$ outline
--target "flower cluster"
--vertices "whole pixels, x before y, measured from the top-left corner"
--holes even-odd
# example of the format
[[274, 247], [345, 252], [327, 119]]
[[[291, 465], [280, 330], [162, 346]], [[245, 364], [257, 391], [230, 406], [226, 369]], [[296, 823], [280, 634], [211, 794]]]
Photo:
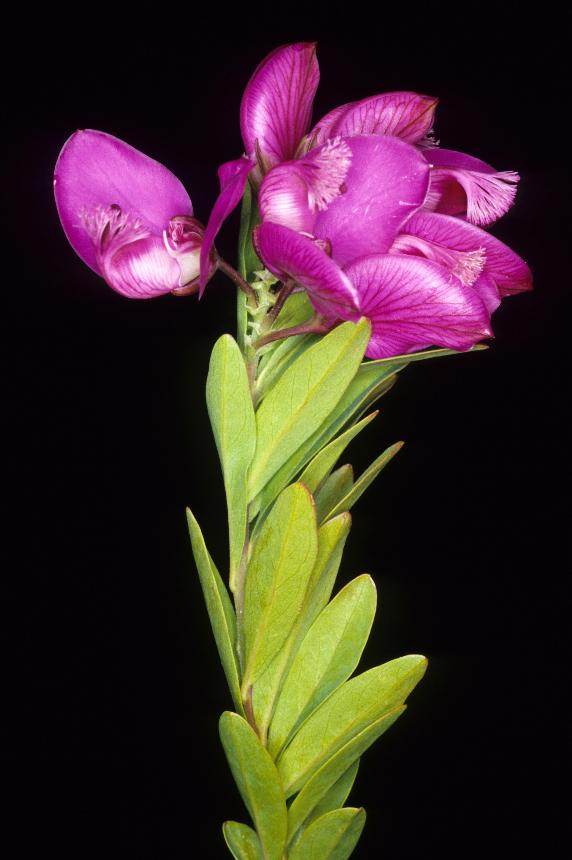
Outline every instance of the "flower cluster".
[[532, 288], [531, 273], [523, 260], [486, 230], [514, 203], [518, 173], [498, 170], [472, 156], [439, 147], [431, 135], [437, 99], [411, 92], [388, 92], [335, 108], [311, 128], [312, 104], [320, 77], [314, 44], [300, 43], [277, 48], [256, 69], [243, 94], [240, 118], [245, 155], [219, 168], [221, 190], [205, 229], [193, 216], [191, 200], [179, 180], [163, 166], [114, 137], [97, 131], [78, 131], [66, 142], [56, 166], [55, 195], [64, 230], [78, 255], [114, 289], [130, 298], [146, 298], [181, 289], [203, 292], [219, 261], [213, 243], [224, 221], [241, 200], [248, 181], [257, 195], [261, 221], [252, 238], [265, 267], [291, 289], [306, 289], [322, 325], [331, 327], [341, 320], [371, 319], [372, 335], [366, 354], [375, 358], [411, 352], [434, 345], [463, 350], [492, 335], [490, 317], [503, 297]]

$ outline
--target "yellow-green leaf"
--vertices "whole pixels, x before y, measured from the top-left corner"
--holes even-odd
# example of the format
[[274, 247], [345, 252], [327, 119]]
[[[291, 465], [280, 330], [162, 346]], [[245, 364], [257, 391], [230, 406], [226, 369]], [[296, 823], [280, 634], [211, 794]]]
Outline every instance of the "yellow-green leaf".
[[227, 845], [236, 860], [264, 860], [260, 841], [255, 831], [251, 828], [244, 824], [232, 821], [226, 821], [223, 825], [223, 834]]
[[288, 839], [292, 840], [303, 826], [311, 819], [318, 807], [325, 802], [329, 794], [351, 767], [355, 766], [363, 752], [377, 740], [398, 718], [406, 709], [406, 705], [399, 705], [356, 735], [328, 759], [305, 784], [291, 804], [288, 811], [289, 831]]
[[247, 474], [256, 446], [256, 425], [245, 362], [237, 344], [230, 335], [223, 335], [216, 343], [212, 353], [207, 381], [207, 406], [222, 467], [227, 500], [230, 553], [230, 586], [233, 591], [246, 537], [247, 519]]
[[[341, 560], [343, 549], [351, 524], [350, 514], [344, 514], [331, 520], [318, 530], [318, 554], [311, 574], [302, 608], [289, 636], [264, 673], [258, 677], [253, 687], [253, 709], [259, 731], [262, 737], [266, 737], [276, 701], [285, 677], [305, 635], [322, 609], [327, 603], [331, 595]], [[269, 747], [272, 754], [275, 758], [280, 749]]]
[[327, 514], [323, 514], [323, 508], [319, 506], [318, 520], [319, 522], [332, 516], [335, 516], [345, 511], [349, 511], [378, 475], [403, 446], [404, 442], [398, 442], [391, 446], [370, 465], [355, 482], [344, 496], [338, 501], [334, 505]]
[[365, 824], [366, 814], [364, 808], [356, 808], [348, 807], [343, 809], [332, 811], [316, 819], [305, 831], [289, 855], [289, 860], [334, 860], [347, 860], [350, 856], [358, 841]]
[[281, 494], [257, 537], [247, 569], [244, 604], [244, 623], [246, 666], [243, 682], [243, 695], [247, 694], [249, 688], [266, 669], [287, 639], [302, 608], [318, 551], [318, 537], [314, 506], [312, 496], [302, 484], [293, 484]]
[[369, 415], [351, 427], [323, 448], [311, 461], [302, 473], [299, 480], [306, 485], [311, 492], [315, 493], [322, 483], [326, 479], [336, 462], [352, 439], [357, 435], [377, 416], [378, 412], [374, 412]]
[[216, 644], [232, 697], [236, 708], [242, 713], [239, 672], [235, 648], [236, 638], [236, 619], [229, 595], [206, 547], [201, 530], [191, 511], [187, 508], [187, 518], [194, 557]]
[[288, 369], [264, 399], [256, 412], [257, 446], [251, 469], [249, 482], [250, 498], [254, 499], [277, 471], [291, 456], [318, 428], [336, 406], [358, 369], [370, 336], [371, 326], [365, 319], [356, 324], [346, 322], [336, 328], [304, 352]]
[[318, 817], [336, 809], [343, 807], [350, 793], [355, 781], [359, 767], [359, 759], [357, 759], [334, 784], [317, 805], [309, 816], [306, 822], [306, 826]]
[[367, 575], [362, 575], [346, 585], [322, 611], [306, 635], [294, 659], [282, 688], [271, 724], [269, 747], [270, 751], [281, 749], [291, 735], [310, 713], [349, 677], [357, 666], [371, 629], [376, 609], [376, 589], [373, 580]]
[[[315, 499], [317, 520], [321, 524], [327, 519], [328, 513], [334, 509], [342, 499], [349, 497], [353, 486], [353, 467], [349, 464], [345, 464], [337, 469], [325, 480], [316, 494]], [[343, 510], [349, 510], [348, 507]]]
[[249, 507], [251, 520], [258, 514], [263, 517], [281, 489], [297, 477], [300, 472], [336, 435], [341, 430], [360, 418], [364, 411], [384, 394], [391, 389], [397, 378], [397, 371], [404, 368], [408, 362], [401, 361], [393, 364], [385, 364], [381, 367], [372, 366], [375, 362], [367, 362], [361, 365], [336, 407], [315, 432], [307, 439], [301, 445], [276, 473]]
[[255, 825], [262, 847], [265, 860], [281, 860], [284, 851], [287, 831], [287, 814], [284, 794], [276, 768], [270, 756], [249, 724], [241, 716], [227, 711], [222, 714], [219, 725], [221, 740], [236, 784]]
[[278, 768], [287, 797], [299, 791], [313, 774], [332, 756], [354, 737], [370, 725], [386, 715], [403, 702], [424, 674], [427, 662], [423, 656], [409, 655], [369, 670], [351, 679], [340, 687], [315, 711], [306, 720], [278, 760]]

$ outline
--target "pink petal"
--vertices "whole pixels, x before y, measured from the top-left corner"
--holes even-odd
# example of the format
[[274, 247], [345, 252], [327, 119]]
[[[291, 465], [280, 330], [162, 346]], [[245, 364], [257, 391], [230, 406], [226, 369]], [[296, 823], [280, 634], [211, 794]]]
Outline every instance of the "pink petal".
[[347, 111], [360, 102], [351, 102], [338, 107], [326, 114], [314, 127], [308, 135], [308, 139], [317, 146], [321, 145], [331, 138], [336, 136], [334, 129], [339, 121]]
[[374, 359], [416, 351], [432, 345], [462, 350], [467, 349], [483, 338], [491, 336], [489, 317], [484, 304], [471, 287], [466, 287], [436, 263], [410, 256], [388, 255], [374, 255], [354, 262], [344, 270], [356, 287], [360, 298], [360, 313], [372, 321], [372, 335], [366, 354]]
[[167, 293], [179, 286], [181, 270], [176, 260], [169, 255], [160, 237], [151, 236], [125, 244], [110, 257], [104, 258], [102, 275], [112, 288], [126, 297], [142, 299], [151, 298]]
[[290, 277], [307, 289], [311, 299], [318, 312], [328, 317], [354, 317], [358, 306], [356, 290], [349, 279], [331, 258], [312, 240], [284, 226], [268, 222], [264, 222], [255, 229], [255, 245], [259, 255], [267, 267], [274, 275], [282, 280]]
[[316, 57], [316, 43], [297, 43], [277, 48], [263, 60], [254, 73], [245, 90], [241, 104], [240, 118], [242, 135], [247, 155], [254, 155], [257, 141], [263, 155], [270, 165], [293, 158], [299, 144], [309, 125], [313, 100], [319, 81], [319, 69]]
[[492, 315], [494, 311], [498, 308], [501, 302], [501, 297], [500, 292], [493, 278], [484, 271], [475, 281], [471, 286], [476, 292], [483, 302], [489, 315]]
[[210, 254], [214, 241], [223, 223], [238, 204], [242, 198], [249, 173], [253, 166], [249, 158], [243, 156], [239, 159], [225, 163], [219, 167], [218, 173], [221, 190], [211, 212], [206, 228], [200, 256], [200, 295], [202, 295], [211, 271]]
[[315, 128], [318, 133], [317, 142], [320, 143], [329, 137], [338, 136], [347, 137], [363, 134], [392, 135], [412, 144], [418, 142], [429, 132], [433, 125], [437, 99], [412, 92], [390, 92], [364, 99], [339, 108], [327, 115]]
[[493, 278], [500, 292], [501, 297], [532, 289], [532, 275], [525, 261], [507, 246], [491, 234], [460, 219], [451, 216], [423, 211], [419, 211], [403, 226], [403, 233], [413, 235], [450, 249], [467, 252], [483, 249], [485, 253], [485, 263], [484, 272]]
[[63, 146], [55, 168], [54, 188], [56, 203], [64, 231], [73, 248], [87, 265], [101, 274], [93, 241], [84, 228], [84, 219], [100, 209], [115, 204], [132, 220], [140, 220], [148, 231], [160, 237], [172, 217], [178, 215], [192, 215], [192, 203], [183, 185], [167, 168], [121, 140], [103, 132], [92, 130], [81, 130], [74, 133]]
[[427, 158], [433, 166], [429, 192], [425, 205], [428, 209], [450, 215], [466, 215], [467, 220], [476, 225], [485, 226], [492, 224], [508, 211], [514, 201], [519, 175], [513, 171], [498, 171], [484, 162], [460, 152], [440, 149], [433, 149], [427, 153]]
[[302, 158], [281, 164], [270, 170], [264, 179], [259, 194], [259, 203], [262, 219], [287, 226], [300, 232], [312, 233], [317, 212], [325, 209], [341, 193], [351, 162], [351, 151], [347, 143], [338, 138], [314, 150]]
[[332, 256], [341, 265], [346, 265], [354, 259], [373, 253], [385, 253], [390, 247], [402, 225], [424, 201], [429, 181], [429, 165], [423, 156], [411, 145], [392, 137], [358, 135], [344, 140], [352, 154], [352, 163], [345, 182], [346, 190], [329, 204], [326, 210], [318, 213], [314, 233], [318, 238], [330, 240], [332, 248]]

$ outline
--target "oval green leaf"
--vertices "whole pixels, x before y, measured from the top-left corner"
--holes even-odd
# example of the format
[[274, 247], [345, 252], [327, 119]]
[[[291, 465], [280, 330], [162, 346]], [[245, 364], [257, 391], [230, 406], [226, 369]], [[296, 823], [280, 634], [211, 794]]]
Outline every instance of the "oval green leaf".
[[[335, 516], [344, 511], [349, 511], [375, 479], [378, 475], [403, 446], [404, 442], [398, 442], [386, 449], [359, 477], [344, 496], [337, 501], [331, 509], [322, 519], [326, 519], [331, 516]], [[318, 517], [319, 522], [322, 522], [321, 512], [326, 505], [322, 506], [318, 505], [318, 499], [316, 499], [317, 509], [319, 510]]]
[[236, 618], [228, 592], [207, 550], [201, 530], [192, 512], [187, 508], [187, 518], [193, 552], [206, 605], [220, 658], [235, 706], [243, 714], [240, 690], [239, 669], [235, 650], [236, 634]]
[[222, 467], [227, 501], [230, 553], [230, 586], [233, 591], [246, 537], [247, 521], [247, 476], [256, 446], [256, 426], [246, 367], [238, 345], [230, 335], [223, 335], [216, 343], [211, 356], [206, 390], [208, 411]]
[[271, 754], [281, 749], [303, 721], [321, 702], [350, 677], [358, 664], [370, 632], [376, 609], [376, 589], [373, 580], [367, 575], [362, 575], [346, 585], [320, 614], [306, 635], [293, 661], [280, 694], [271, 724], [269, 746]]
[[318, 817], [336, 809], [343, 807], [350, 793], [356, 779], [359, 768], [359, 759], [357, 759], [334, 784], [321, 800], [316, 806], [308, 818], [306, 824], [310, 823]]
[[[327, 604], [334, 586], [342, 555], [343, 548], [351, 523], [351, 517], [345, 514], [332, 520], [325, 526], [318, 530], [318, 553], [307, 588], [303, 606], [286, 641], [262, 675], [258, 677], [253, 687], [253, 709], [259, 733], [266, 743], [268, 728], [277, 699], [288, 671], [307, 632], [323, 607]], [[273, 749], [269, 749], [274, 758], [280, 748]]]
[[289, 860], [309, 860], [315, 858], [321, 860], [347, 860], [353, 852], [365, 825], [366, 815], [364, 808], [356, 808], [348, 807], [343, 809], [332, 811], [316, 819], [303, 834], [289, 855]]
[[363, 319], [357, 324], [346, 322], [337, 327], [302, 354], [288, 369], [264, 399], [256, 412], [257, 445], [249, 480], [250, 499], [254, 499], [278, 470], [291, 456], [319, 427], [336, 406], [358, 369], [370, 336], [371, 327], [367, 320]]
[[340, 430], [351, 425], [360, 418], [364, 411], [384, 394], [391, 389], [397, 378], [397, 371], [404, 368], [408, 362], [403, 362], [372, 368], [373, 362], [367, 362], [361, 365], [336, 407], [317, 430], [307, 439], [300, 446], [276, 473], [250, 506], [251, 519], [258, 514], [264, 515], [281, 489], [297, 477], [301, 471], [321, 449], [333, 439]]
[[244, 824], [232, 821], [228, 821], [223, 824], [223, 834], [227, 845], [236, 860], [264, 860], [261, 844], [256, 832], [251, 828]]
[[286, 641], [303, 606], [318, 550], [318, 537], [314, 506], [312, 496], [302, 484], [293, 484], [281, 494], [257, 537], [247, 569], [244, 602], [244, 621], [246, 668], [243, 681], [243, 694], [247, 694], [248, 689], [265, 670]]
[[316, 510], [317, 521], [321, 524], [327, 520], [329, 512], [336, 508], [341, 500], [349, 496], [352, 490], [354, 477], [353, 468], [350, 464], [345, 464], [337, 469], [325, 480], [315, 496]]
[[331, 442], [314, 457], [302, 473], [299, 480], [306, 485], [311, 492], [315, 493], [322, 483], [326, 479], [336, 462], [352, 439], [357, 435], [377, 416], [378, 412], [373, 412]]
[[306, 720], [278, 760], [278, 768], [287, 797], [299, 791], [311, 776], [332, 756], [356, 735], [404, 702], [406, 698], [424, 674], [427, 663], [426, 658], [419, 655], [408, 655], [367, 671], [349, 680], [339, 688], [315, 711]]
[[219, 725], [221, 740], [236, 784], [255, 825], [262, 847], [265, 860], [281, 860], [285, 847], [287, 828], [287, 813], [283, 790], [276, 768], [270, 756], [251, 727], [241, 716], [227, 711], [222, 714]]
[[363, 752], [377, 740], [398, 718], [406, 710], [406, 705], [401, 704], [359, 733], [327, 760], [306, 783], [290, 805], [288, 813], [289, 829], [289, 840], [293, 839], [298, 831], [310, 820], [319, 806], [324, 803], [329, 794], [351, 767], [355, 766]]

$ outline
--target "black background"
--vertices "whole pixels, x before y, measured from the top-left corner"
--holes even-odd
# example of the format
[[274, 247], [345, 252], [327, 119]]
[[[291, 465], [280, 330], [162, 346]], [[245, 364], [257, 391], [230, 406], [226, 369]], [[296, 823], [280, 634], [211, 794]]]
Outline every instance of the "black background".
[[[489, 351], [412, 366], [382, 403], [382, 414], [349, 453], [356, 468], [364, 467], [387, 445], [402, 437], [407, 445], [357, 507], [340, 580], [371, 571], [380, 591], [380, 609], [362, 667], [414, 651], [428, 654], [431, 666], [402, 720], [365, 756], [351, 800], [368, 810], [368, 824], [354, 857], [426, 858], [560, 856], [564, 797], [557, 780], [565, 770], [564, 702], [567, 674], [563, 650], [568, 622], [565, 497], [568, 461], [567, 387], [569, 234], [565, 231], [567, 162], [564, 20], [547, 4], [525, 17], [517, 4], [480, 5], [376, 7], [345, 3], [212, 9], [209, 19], [175, 4], [139, 4], [123, 20], [112, 6], [57, 8], [40, 20], [33, 12], [4, 34], [16, 53], [3, 78], [8, 109], [6, 173], [2, 340], [6, 351], [3, 403], [7, 563], [3, 566], [2, 736], [6, 858], [50, 852], [61, 857], [152, 860], [226, 857], [219, 826], [223, 818], [247, 819], [217, 741], [217, 718], [229, 703], [191, 557], [183, 512], [187, 503], [194, 509], [219, 565], [224, 566], [224, 499], [203, 396], [209, 351], [220, 332], [233, 330], [234, 291], [220, 276], [203, 298], [131, 302], [113, 293], [75, 256], [62, 234], [52, 200], [51, 175], [61, 145], [76, 127], [94, 127], [113, 133], [167, 165], [189, 188], [197, 215], [206, 220], [217, 190], [216, 167], [242, 152], [237, 113], [243, 88], [258, 61], [278, 43], [317, 39], [322, 76], [314, 117], [344, 102], [385, 90], [412, 89], [441, 96], [436, 129], [442, 145], [467, 152], [523, 175], [516, 206], [493, 231], [527, 259], [535, 275], [536, 292], [505, 301], [493, 320], [496, 338]], [[225, 228], [218, 247], [233, 260], [237, 218]]]

